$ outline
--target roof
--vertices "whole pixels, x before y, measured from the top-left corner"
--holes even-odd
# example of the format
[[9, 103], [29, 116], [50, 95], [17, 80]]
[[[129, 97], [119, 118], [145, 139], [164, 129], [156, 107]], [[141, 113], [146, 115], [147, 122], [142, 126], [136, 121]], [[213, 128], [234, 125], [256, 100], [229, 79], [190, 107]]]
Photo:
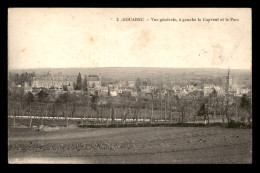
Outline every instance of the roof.
[[137, 88], [136, 90], [135, 88], [130, 91], [132, 92], [137, 92]]
[[134, 81], [127, 81], [129, 85], [130, 84], [134, 84], [136, 82]]
[[32, 87], [28, 86], [26, 86], [25, 85], [24, 90], [32, 90]]
[[103, 90], [108, 90], [108, 87], [103, 87], [101, 86], [96, 89]]
[[87, 78], [88, 81], [100, 81], [99, 77], [96, 75], [89, 75]]
[[89, 75], [86, 77], [99, 77], [96, 75]]
[[53, 77], [45, 77], [39, 76], [41, 77], [37, 77], [33, 78], [33, 81], [53, 81], [51, 80], [58, 81], [76, 81], [76, 77], [72, 76], [68, 76], [58, 77], [57, 76]]

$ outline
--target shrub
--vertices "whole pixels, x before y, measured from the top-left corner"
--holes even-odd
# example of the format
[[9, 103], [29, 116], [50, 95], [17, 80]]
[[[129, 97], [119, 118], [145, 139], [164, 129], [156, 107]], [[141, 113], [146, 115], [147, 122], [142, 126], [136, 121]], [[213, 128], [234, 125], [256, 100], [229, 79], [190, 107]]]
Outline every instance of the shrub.
[[250, 123], [251, 124], [247, 124], [244, 122], [236, 122], [233, 120], [231, 120], [228, 124], [228, 126], [226, 127], [231, 128], [252, 128], [252, 124]]

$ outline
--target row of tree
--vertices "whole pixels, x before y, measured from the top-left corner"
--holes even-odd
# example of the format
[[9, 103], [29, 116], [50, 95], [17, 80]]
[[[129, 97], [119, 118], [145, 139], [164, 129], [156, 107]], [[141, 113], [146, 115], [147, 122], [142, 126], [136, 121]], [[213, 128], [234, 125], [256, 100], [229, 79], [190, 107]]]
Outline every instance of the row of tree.
[[[225, 115], [228, 121], [233, 118], [232, 117], [234, 114], [236, 118], [241, 114], [252, 115], [252, 110], [251, 99], [245, 94], [242, 98], [234, 97], [216, 97], [213, 93], [209, 97], [205, 97], [189, 99], [186, 98], [180, 99], [176, 96], [169, 93], [165, 96], [155, 97], [151, 94], [146, 97], [142, 97], [139, 95], [136, 97], [127, 96], [129, 97], [118, 97], [114, 98], [109, 96], [104, 98], [99, 97], [97, 93], [88, 97], [88, 95], [80, 95], [70, 94], [68, 92], [60, 95], [56, 98], [54, 103], [72, 103], [76, 106], [77, 105], [90, 106], [95, 112], [99, 108], [101, 109], [105, 107], [110, 109], [115, 108], [127, 108], [133, 111], [139, 112], [141, 108], [142, 109], [151, 109], [151, 116], [153, 116], [153, 112], [159, 110], [162, 118], [164, 114], [165, 119], [170, 119], [172, 114], [175, 112], [179, 112], [182, 120], [184, 120], [187, 113], [191, 116], [193, 115], [194, 119], [198, 116], [203, 116], [209, 120], [209, 115], [216, 117], [217, 115], [223, 117]], [[17, 93], [8, 92], [8, 100], [13, 101], [19, 101], [27, 103], [27, 104], [32, 103], [35, 101], [39, 102], [50, 103], [49, 99], [49, 95], [42, 90], [35, 96], [30, 92], [24, 95], [17, 95]]]
[[[97, 95], [92, 95], [90, 100], [84, 104], [85, 106], [81, 107], [77, 106], [76, 101], [79, 98], [72, 94], [67, 93], [60, 95], [55, 103], [43, 102], [39, 100], [42, 94], [39, 94], [38, 99], [35, 99], [29, 92], [25, 97], [27, 101], [25, 104], [30, 106], [25, 112], [29, 115], [39, 115], [43, 117], [48, 116], [61, 116], [65, 117], [68, 126], [68, 117], [74, 117], [77, 109], [85, 109], [81, 111], [83, 118], [89, 117], [88, 106], [97, 114], [92, 114], [91, 117], [101, 118], [101, 122], [103, 118], [108, 116], [112, 123], [116, 122], [114, 117], [121, 118], [122, 123], [125, 123], [127, 118], [133, 118], [133, 121], [137, 123], [144, 117], [149, 118], [151, 123], [157, 119], [154, 115], [155, 109], [155, 105], [158, 104], [153, 98], [147, 100], [139, 97], [136, 99], [126, 98], [117, 102], [113, 97], [108, 97], [105, 101], [100, 99]], [[173, 119], [176, 119], [176, 113], [178, 113], [178, 122], [183, 123], [189, 121], [193, 118], [195, 123], [198, 117], [204, 117], [205, 121], [209, 122], [210, 118], [218, 115], [230, 121], [235, 117], [239, 117], [244, 118], [252, 113], [251, 110], [251, 100], [244, 94], [243, 97], [238, 99], [231, 104], [229, 104], [230, 100], [223, 98], [224, 99], [214, 98], [205, 98], [202, 100], [192, 100], [165, 98], [159, 101], [159, 108], [157, 114], [159, 110], [160, 117], [166, 121], [164, 122], [173, 122]], [[14, 115], [19, 115], [19, 111], [21, 113], [26, 109], [18, 108], [18, 113], [16, 110]], [[143, 115], [143, 110], [148, 113], [148, 117]], [[35, 114], [35, 109], [30, 107], [38, 107]], [[55, 114], [61, 110], [62, 114]], [[30, 126], [32, 123], [32, 118], [30, 118]], [[11, 108], [15, 108], [12, 103]], [[87, 101], [83, 99], [82, 102]], [[15, 118], [14, 123], [15, 125]]]
[[29, 85], [30, 86], [32, 85], [33, 77], [37, 77], [36, 76], [35, 72], [29, 73], [25, 72], [20, 75], [18, 73], [14, 74], [13, 73], [9, 73], [8, 77], [8, 81], [9, 87], [13, 82], [16, 85], [22, 85], [22, 87], [25, 83], [26, 81]]

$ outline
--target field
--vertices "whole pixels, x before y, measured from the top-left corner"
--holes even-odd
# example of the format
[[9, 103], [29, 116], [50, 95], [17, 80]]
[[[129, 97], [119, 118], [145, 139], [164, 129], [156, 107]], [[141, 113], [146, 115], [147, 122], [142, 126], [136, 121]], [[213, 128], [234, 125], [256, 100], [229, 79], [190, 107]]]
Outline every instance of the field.
[[232, 129], [218, 126], [204, 127], [160, 127], [106, 128], [80, 128], [74, 127], [62, 130], [50, 131], [37, 131], [33, 128], [14, 128], [9, 125], [8, 132], [8, 155], [9, 163], [67, 163], [92, 164], [107, 163], [130, 164], [135, 163], [140, 164], [157, 163], [178, 163], [183, 164], [188, 163], [252, 163], [252, 129]]

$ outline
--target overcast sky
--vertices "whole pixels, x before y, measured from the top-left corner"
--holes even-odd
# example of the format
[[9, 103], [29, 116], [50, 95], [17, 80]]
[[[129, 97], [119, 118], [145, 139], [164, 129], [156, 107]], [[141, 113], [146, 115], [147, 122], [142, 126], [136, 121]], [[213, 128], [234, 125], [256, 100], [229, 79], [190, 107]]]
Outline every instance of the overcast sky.
[[[251, 39], [251, 9], [141, 9], [90, 9], [78, 8], [74, 9], [50, 8], [11, 8], [8, 12], [8, 65], [9, 69], [43, 68], [96, 67], [162, 67], [197, 68], [219, 68], [244, 69], [251, 69], [252, 50]], [[155, 18], [159, 19], [164, 18], [189, 19], [193, 17], [194, 19], [201, 18], [220, 18], [235, 18], [240, 20], [235, 22], [207, 22], [203, 21], [199, 22], [153, 22], [150, 18]], [[120, 20], [125, 17], [141, 17], [145, 18], [145, 22], [134, 22], [116, 21], [117, 16]]]

